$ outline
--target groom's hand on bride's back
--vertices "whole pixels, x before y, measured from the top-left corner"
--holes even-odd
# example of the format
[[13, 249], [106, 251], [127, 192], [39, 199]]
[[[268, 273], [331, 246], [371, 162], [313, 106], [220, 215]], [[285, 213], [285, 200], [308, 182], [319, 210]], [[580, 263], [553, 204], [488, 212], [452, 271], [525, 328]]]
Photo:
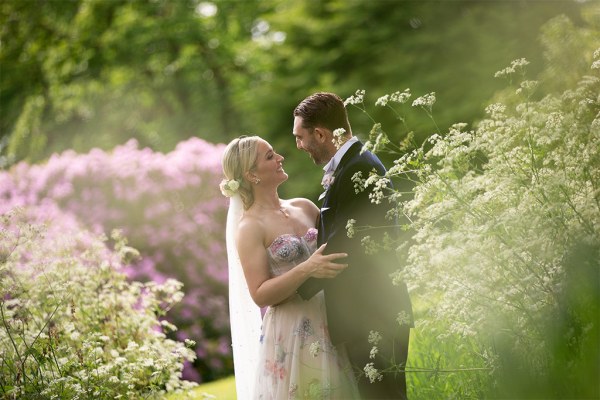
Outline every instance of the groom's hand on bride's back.
[[311, 255], [307, 261], [307, 269], [308, 277], [317, 278], [334, 278], [340, 273], [348, 267], [348, 264], [339, 262], [348, 256], [346, 253], [340, 253], [322, 254], [327, 244], [323, 244]]

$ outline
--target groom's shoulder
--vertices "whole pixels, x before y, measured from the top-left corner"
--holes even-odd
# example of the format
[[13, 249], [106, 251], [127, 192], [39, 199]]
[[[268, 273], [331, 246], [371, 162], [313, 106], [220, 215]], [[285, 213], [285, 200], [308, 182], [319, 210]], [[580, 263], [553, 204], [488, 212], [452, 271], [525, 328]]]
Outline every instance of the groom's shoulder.
[[348, 165], [360, 168], [362, 166], [363, 168], [368, 167], [380, 167], [384, 165], [379, 158], [375, 154], [368, 150], [364, 150], [357, 153], [349, 160]]

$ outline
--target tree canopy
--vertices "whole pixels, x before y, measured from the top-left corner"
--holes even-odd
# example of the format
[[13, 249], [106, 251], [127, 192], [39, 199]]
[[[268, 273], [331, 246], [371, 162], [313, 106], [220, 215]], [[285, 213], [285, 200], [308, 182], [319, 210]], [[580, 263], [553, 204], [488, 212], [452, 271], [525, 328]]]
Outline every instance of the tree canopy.
[[[514, 58], [528, 56], [534, 70], [542, 54], [539, 38], [540, 25], [555, 15], [566, 14], [577, 24], [581, 23], [580, 11], [590, 5], [584, 1], [431, 1], [303, 0], [291, 2], [280, 0], [213, 1], [119, 0], [26, 1], [8, 0], [0, 3], [0, 54], [1, 164], [5, 167], [19, 160], [39, 161], [68, 148], [83, 152], [95, 147], [110, 149], [132, 138], [157, 151], [171, 151], [179, 141], [195, 136], [214, 142], [225, 142], [241, 134], [257, 134], [266, 138], [287, 157], [287, 170], [293, 175], [305, 170], [307, 158], [295, 150], [290, 139], [292, 110], [304, 97], [317, 90], [334, 91], [344, 98], [361, 88], [377, 97], [392, 88], [399, 90], [410, 87], [417, 96], [436, 90], [440, 113], [435, 119], [443, 126], [480, 117], [485, 103], [500, 86], [490, 78], [498, 68]], [[308, 179], [286, 189], [292, 196], [316, 191]], [[425, 137], [432, 128], [421, 115], [408, 113], [414, 125]], [[366, 119], [355, 113], [350, 115], [357, 134], [365, 134], [370, 128]], [[318, 174], [318, 167], [308, 172]]]

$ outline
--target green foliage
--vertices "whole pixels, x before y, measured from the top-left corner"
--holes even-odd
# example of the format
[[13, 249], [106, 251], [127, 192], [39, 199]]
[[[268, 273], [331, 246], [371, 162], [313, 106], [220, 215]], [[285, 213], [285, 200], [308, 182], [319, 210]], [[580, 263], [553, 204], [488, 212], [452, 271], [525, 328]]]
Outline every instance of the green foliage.
[[166, 397], [167, 400], [182, 400], [186, 399], [209, 400], [213, 399], [220, 400], [236, 400], [237, 398], [236, 393], [235, 378], [232, 376], [224, 378], [207, 383], [201, 384], [194, 390], [183, 394], [171, 394]]
[[[140, 143], [159, 150], [171, 150], [176, 143], [191, 136], [199, 136], [222, 142], [233, 131], [239, 130], [238, 112], [232, 104], [231, 91], [235, 90], [240, 75], [244, 83], [250, 77], [243, 60], [235, 54], [235, 46], [248, 40], [254, 16], [262, 10], [258, 2], [219, 2], [219, 11], [217, 15], [201, 14], [197, 1], [115, 1], [92, 0], [63, 2], [31, 1], [7, 1], [0, 4], [1, 37], [2, 45], [1, 106], [5, 111], [0, 128], [3, 135], [11, 135], [4, 163], [19, 159], [39, 160], [66, 148], [87, 152], [92, 146], [108, 149], [136, 137]], [[47, 141], [30, 145], [28, 140], [41, 134]]]
[[[300, 100], [315, 90], [334, 91], [345, 97], [359, 87], [368, 87], [373, 95], [411, 87], [417, 96], [436, 89], [439, 109], [436, 119], [443, 129], [456, 120], [474, 120], [482, 115], [481, 106], [501, 85], [486, 78], [508, 59], [526, 56], [536, 65], [542, 54], [536, 40], [541, 23], [562, 12], [580, 25], [579, 12], [587, 6], [584, 2], [491, 1], [481, 2], [462, 0], [449, 2], [304, 0], [290, 2], [280, 0], [212, 1], [118, 0], [28, 1], [8, 0], [0, 3], [0, 66], [1, 152], [0, 165], [5, 166], [19, 160], [37, 161], [68, 148], [85, 153], [95, 146], [107, 150], [134, 137], [142, 146], [170, 152], [178, 142], [195, 135], [213, 142], [224, 142], [241, 134], [260, 134], [286, 156], [286, 170], [293, 176], [307, 177], [281, 189], [285, 197], [318, 195], [319, 168], [306, 168], [307, 156], [295, 150], [291, 134], [291, 111]], [[429, 119], [409, 110], [405, 116], [422, 141], [433, 129]], [[367, 134], [370, 122], [360, 114], [351, 115], [356, 134]], [[383, 123], [393, 121], [383, 112], [374, 116]], [[563, 40], [558, 34], [550, 40]]]
[[109, 399], [122, 398], [135, 399], [162, 398], [165, 393], [188, 390], [195, 385], [181, 380], [183, 361], [193, 361], [195, 354], [181, 343], [167, 338], [164, 332], [177, 329], [162, 318], [167, 310], [182, 299], [181, 284], [171, 279], [163, 284], [128, 282], [121, 270], [129, 258], [139, 256], [116, 231], [113, 235], [114, 251], [108, 249], [104, 239], [93, 236], [88, 232], [68, 223], [58, 226], [56, 219], [49, 229], [35, 223], [35, 209], [17, 210], [1, 215], [0, 239], [0, 394], [3, 399], [54, 398], [67, 399], [86, 398]]
[[[265, 127], [266, 134], [276, 148], [290, 149], [291, 111], [301, 99], [318, 90], [333, 91], [346, 98], [358, 88], [368, 88], [369, 102], [390, 91], [403, 90], [409, 86], [417, 97], [436, 89], [438, 101], [436, 121], [443, 130], [456, 121], [472, 121], [483, 116], [482, 106], [503, 83], [488, 79], [505, 61], [526, 56], [538, 65], [543, 54], [537, 42], [540, 26], [551, 17], [563, 13], [578, 21], [579, 4], [574, 2], [496, 1], [423, 1], [301, 0], [290, 2], [282, 1], [273, 13], [262, 16], [270, 25], [272, 32], [281, 31], [286, 34], [286, 41], [269, 49], [273, 67], [269, 81], [254, 90], [251, 95], [256, 106], [246, 117], [256, 121], [252, 126]], [[306, 170], [307, 157], [292, 150], [283, 153], [287, 157], [286, 168], [291, 177], [302, 176], [307, 179], [296, 180], [293, 187], [282, 187], [284, 191], [304, 196], [318, 189], [303, 182], [318, 181], [319, 169]], [[421, 142], [437, 129], [427, 116], [409, 108], [403, 110], [403, 116], [417, 134], [417, 141]], [[371, 120], [362, 113], [350, 111], [350, 117], [355, 134], [364, 139], [370, 129]], [[375, 109], [372, 116], [385, 125], [393, 123], [395, 117]], [[384, 163], [391, 163], [393, 159], [383, 154]], [[390, 131], [393, 139], [398, 140], [402, 137]], [[286, 94], [283, 98], [276, 93]]]
[[458, 400], [481, 399], [486, 397], [486, 392], [493, 382], [493, 378], [486, 360], [490, 356], [479, 345], [476, 340], [466, 340], [461, 337], [447, 334], [445, 324], [442, 323], [430, 330], [415, 329], [411, 332], [409, 355], [409, 364], [407, 368], [407, 378], [408, 398], [416, 400], [443, 400], [454, 399]]
[[[411, 151], [402, 151], [402, 145], [385, 136], [381, 126], [376, 124], [366, 147], [396, 152], [397, 158], [385, 177], [356, 177], [356, 184], [362, 189], [369, 189], [374, 203], [387, 198], [396, 205], [390, 214], [405, 216], [414, 232], [413, 241], [400, 246], [406, 257], [406, 264], [395, 278], [405, 280], [425, 308], [416, 328], [431, 339], [457, 341], [472, 357], [472, 368], [482, 364], [492, 372], [494, 386], [483, 387], [474, 375], [466, 386], [452, 384], [452, 394], [444, 384], [433, 381], [432, 392], [458, 398], [487, 396], [505, 398], [593, 398], [600, 396], [594, 377], [598, 375], [600, 302], [600, 285], [597, 279], [600, 256], [600, 95], [600, 27], [600, 23], [577, 30], [565, 17], [557, 17], [543, 28], [549, 63], [540, 81], [526, 80], [527, 59], [519, 59], [497, 73], [496, 77], [510, 77], [514, 85], [496, 97], [497, 102], [485, 108], [488, 115], [471, 131], [466, 124], [454, 124], [444, 136], [436, 134]], [[570, 54], [571, 39], [560, 42], [549, 40], [557, 31], [577, 40], [579, 59], [569, 63], [552, 63], [560, 54]], [[413, 193], [385, 192], [379, 181], [403, 179], [414, 185]], [[430, 94], [416, 99], [411, 103], [431, 117], [436, 99]], [[391, 107], [403, 102], [397, 93], [377, 100], [377, 105]], [[362, 91], [346, 101], [366, 111]], [[357, 220], [351, 230], [365, 229]], [[369, 243], [369, 247], [385, 245], [390, 243]], [[441, 344], [432, 354], [443, 351]], [[429, 365], [436, 372], [438, 365]]]

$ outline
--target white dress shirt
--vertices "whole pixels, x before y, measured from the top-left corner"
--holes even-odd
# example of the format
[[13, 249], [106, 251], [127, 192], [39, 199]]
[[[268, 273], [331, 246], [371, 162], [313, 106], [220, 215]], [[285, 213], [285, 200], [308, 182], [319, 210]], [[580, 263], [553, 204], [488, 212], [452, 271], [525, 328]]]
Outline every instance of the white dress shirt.
[[348, 150], [354, 143], [358, 141], [357, 137], [352, 137], [343, 144], [338, 150], [332, 158], [323, 168], [325, 173], [321, 183], [326, 191], [319, 196], [319, 200], [322, 200], [325, 196], [329, 187], [333, 182], [333, 175], [342, 158]]
[[353, 144], [358, 141], [357, 137], [353, 136], [344, 143], [338, 150], [332, 158], [323, 168], [325, 173], [333, 173], [339, 164], [341, 160], [345, 154], [352, 145]]

